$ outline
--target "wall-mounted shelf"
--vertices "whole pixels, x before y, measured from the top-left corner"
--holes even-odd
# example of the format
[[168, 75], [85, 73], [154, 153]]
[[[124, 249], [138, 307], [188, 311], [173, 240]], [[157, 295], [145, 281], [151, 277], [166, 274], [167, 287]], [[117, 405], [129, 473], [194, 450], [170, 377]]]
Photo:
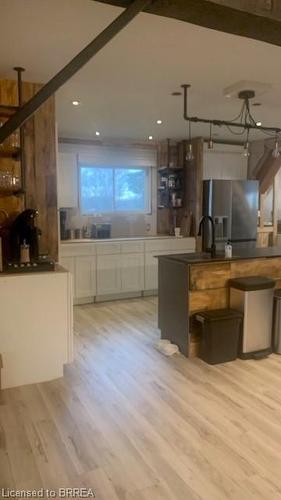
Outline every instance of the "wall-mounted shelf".
[[21, 149], [19, 148], [14, 148], [10, 150], [1, 150], [0, 148], [0, 158], [11, 158], [11, 159], [19, 161], [21, 157]]
[[[0, 146], [0, 159], [12, 160], [2, 162], [0, 171], [1, 175], [0, 197], [16, 196], [25, 194], [25, 180], [24, 149], [24, 136], [23, 129], [21, 128], [14, 131]], [[18, 67], [14, 68], [17, 74], [18, 106], [10, 105], [0, 104], [0, 118], [1, 126], [3, 126], [8, 119], [15, 114], [22, 104], [22, 80], [21, 76], [23, 68]], [[17, 179], [17, 182], [12, 182], [13, 179]], [[16, 167], [14, 161], [18, 162]]]
[[177, 210], [184, 208], [181, 206], [177, 206], [167, 205], [169, 206], [162, 205], [158, 205], [157, 208], [163, 210], [161, 209]]
[[18, 109], [18, 106], [14, 106], [2, 105], [0, 103], [0, 117], [7, 118], [11, 117]]
[[15, 196], [25, 195], [25, 191], [20, 188], [0, 188], [0, 197]]
[[174, 173], [179, 171], [183, 171], [183, 168], [179, 166], [180, 167], [174, 167], [162, 166], [158, 168], [158, 172], [162, 174], [166, 174], [169, 175], [169, 173]]

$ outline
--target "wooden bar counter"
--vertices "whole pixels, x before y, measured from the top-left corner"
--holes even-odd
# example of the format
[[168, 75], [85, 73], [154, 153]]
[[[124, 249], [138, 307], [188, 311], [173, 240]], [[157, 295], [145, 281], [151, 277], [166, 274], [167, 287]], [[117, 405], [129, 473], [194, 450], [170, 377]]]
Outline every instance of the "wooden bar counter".
[[281, 247], [272, 247], [259, 249], [237, 250], [231, 259], [226, 259], [223, 255], [219, 255], [215, 258], [211, 258], [210, 254], [198, 253], [194, 254], [164, 255], [159, 256], [159, 296], [158, 325], [161, 331], [161, 337], [169, 340], [179, 346], [181, 352], [188, 357], [197, 356], [199, 344], [199, 334], [193, 317], [196, 312], [207, 309], [211, 310], [229, 307], [229, 292], [228, 281], [233, 278], [258, 275], [275, 279], [277, 288], [281, 288]]

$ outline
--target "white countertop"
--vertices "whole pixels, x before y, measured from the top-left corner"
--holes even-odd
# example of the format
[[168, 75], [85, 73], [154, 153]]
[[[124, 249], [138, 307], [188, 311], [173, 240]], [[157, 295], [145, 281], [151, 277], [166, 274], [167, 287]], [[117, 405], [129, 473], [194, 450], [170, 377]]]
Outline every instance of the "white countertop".
[[28, 277], [41, 275], [42, 276], [51, 275], [55, 275], [59, 273], [66, 273], [69, 271], [59, 264], [55, 264], [55, 269], [51, 270], [44, 271], [38, 270], [40, 271], [24, 272], [4, 272], [6, 271], [0, 272], [0, 278], [15, 277]]
[[76, 239], [62, 240], [61, 239], [60, 244], [65, 245], [63, 244], [84, 243], [97, 243], [97, 242], [101, 243], [110, 242], [131, 241], [145, 240], [162, 239], [194, 239], [194, 237], [185, 237], [185, 238], [181, 236], [178, 237], [174, 236], [160, 235], [156, 236], [150, 236], [128, 237], [110, 238], [102, 239], [104, 238], [96, 239], [88, 238], [80, 239]]

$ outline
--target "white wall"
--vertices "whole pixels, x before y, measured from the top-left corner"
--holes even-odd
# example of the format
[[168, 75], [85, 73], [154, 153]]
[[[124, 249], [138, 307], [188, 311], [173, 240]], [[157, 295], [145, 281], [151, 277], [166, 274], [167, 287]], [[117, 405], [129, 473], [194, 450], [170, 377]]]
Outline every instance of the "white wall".
[[80, 215], [80, 209], [68, 209], [68, 227], [74, 229], [97, 222], [111, 222], [112, 226], [112, 237], [118, 237], [155, 235], [157, 231], [157, 147], [148, 146], [131, 145], [125, 146], [121, 144], [99, 145], [87, 145], [59, 143], [59, 153], [74, 153], [79, 156], [80, 161], [88, 163], [92, 160], [92, 164], [102, 165], [120, 165], [145, 166], [152, 167], [152, 183], [151, 187], [152, 197], [151, 214], [117, 215], [92, 217]]
[[203, 179], [223, 179], [228, 180], [243, 179], [247, 179], [247, 165], [248, 161], [247, 157], [243, 156], [243, 147], [241, 146], [221, 144], [214, 144], [214, 149], [209, 150], [206, 143], [204, 143], [203, 170]]

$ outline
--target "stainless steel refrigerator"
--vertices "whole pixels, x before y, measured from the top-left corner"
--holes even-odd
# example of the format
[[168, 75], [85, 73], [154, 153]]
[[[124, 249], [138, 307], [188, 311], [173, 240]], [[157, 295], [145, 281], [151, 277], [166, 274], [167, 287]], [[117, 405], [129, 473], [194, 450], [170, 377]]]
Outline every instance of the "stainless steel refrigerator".
[[[216, 245], [218, 249], [223, 249], [226, 242], [230, 241], [234, 248], [249, 248], [256, 247], [259, 197], [259, 181], [251, 180], [205, 180], [203, 183], [203, 215], [209, 215], [213, 218], [215, 225], [215, 233]], [[206, 223], [205, 240], [204, 244], [210, 247], [210, 228]]]

